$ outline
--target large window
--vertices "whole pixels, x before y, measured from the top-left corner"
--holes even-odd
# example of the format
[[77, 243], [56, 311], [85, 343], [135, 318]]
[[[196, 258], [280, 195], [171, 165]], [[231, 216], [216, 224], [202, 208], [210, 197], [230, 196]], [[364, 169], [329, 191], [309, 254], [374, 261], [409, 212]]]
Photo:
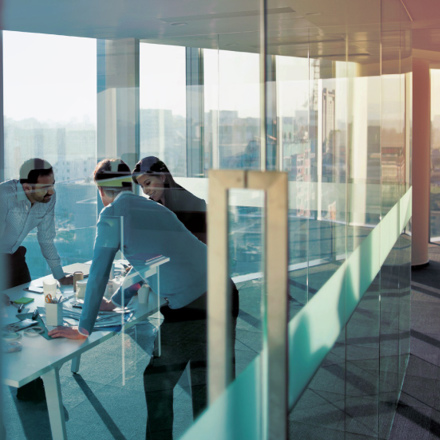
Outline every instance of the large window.
[[260, 146], [259, 142], [260, 130], [260, 99], [259, 76], [259, 54], [236, 52], [221, 50], [204, 50], [205, 136], [205, 154], [207, 162], [207, 168], [230, 168], [260, 169]]
[[[57, 236], [55, 241], [63, 265], [91, 258], [94, 230], [96, 222], [96, 188], [89, 182], [96, 163], [96, 40], [90, 39], [13, 32], [3, 32], [4, 50], [5, 179], [18, 179], [20, 166], [25, 160], [35, 157], [40, 157], [50, 162], [54, 168], [57, 194], [56, 215]], [[49, 269], [41, 253], [34, 230], [25, 240], [24, 245], [27, 249], [27, 257], [32, 279], [49, 273]], [[74, 237], [77, 246], [70, 245]]]
[[440, 100], [438, 97], [440, 93], [440, 70], [436, 69], [431, 69], [431, 154], [431, 183], [430, 206], [430, 240], [436, 242], [440, 241]]
[[173, 176], [186, 176], [186, 78], [185, 47], [180, 47], [141, 43], [140, 48], [140, 107], [141, 157], [150, 156], [157, 156], [166, 163]]

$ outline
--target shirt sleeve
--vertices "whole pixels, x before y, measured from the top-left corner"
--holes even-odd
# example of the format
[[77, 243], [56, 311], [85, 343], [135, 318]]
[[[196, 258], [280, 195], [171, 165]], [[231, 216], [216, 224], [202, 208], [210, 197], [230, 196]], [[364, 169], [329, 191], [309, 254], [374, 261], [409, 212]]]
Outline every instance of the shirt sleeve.
[[65, 276], [61, 266], [61, 260], [54, 244], [54, 240], [56, 235], [55, 228], [55, 215], [54, 211], [55, 203], [55, 199], [49, 202], [51, 205], [44, 217], [37, 227], [37, 236], [41, 251], [49, 266], [55, 278], [59, 279]]
[[9, 199], [11, 196], [10, 192], [9, 192], [7, 187], [4, 183], [3, 185], [0, 185], [0, 239], [2, 239], [3, 238], [6, 222], [7, 215], [9, 207], [8, 205], [9, 203]]
[[92, 332], [107, 285], [112, 264], [116, 253], [120, 247], [120, 218], [116, 217], [112, 217], [102, 212], [97, 227], [97, 232], [94, 249], [93, 259], [88, 279], [84, 302], [79, 324], [79, 332], [87, 336]]

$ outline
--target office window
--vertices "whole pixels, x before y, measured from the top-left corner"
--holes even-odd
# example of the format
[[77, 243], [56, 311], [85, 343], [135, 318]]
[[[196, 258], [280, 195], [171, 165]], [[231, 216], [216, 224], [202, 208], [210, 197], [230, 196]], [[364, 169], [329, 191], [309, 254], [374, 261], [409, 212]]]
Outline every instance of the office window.
[[[5, 179], [18, 179], [20, 166], [25, 160], [35, 157], [40, 157], [50, 162], [54, 169], [57, 195], [56, 212], [56, 222], [57, 234], [55, 243], [62, 260], [63, 265], [91, 258], [96, 217], [96, 190], [91, 178], [96, 162], [96, 41], [91, 39], [13, 32], [3, 32], [4, 56], [5, 174]], [[23, 244], [27, 249], [27, 260], [33, 279], [51, 272], [42, 256], [34, 229], [28, 236]], [[74, 238], [76, 245], [70, 246]]]
[[205, 156], [208, 168], [249, 169], [260, 169], [260, 99], [259, 76], [259, 54], [206, 49], [204, 53], [205, 133]]
[[181, 47], [141, 43], [140, 48], [140, 143], [141, 157], [150, 156], [157, 156], [166, 163], [173, 176], [186, 176], [186, 77], [185, 48]]
[[430, 240], [436, 242], [440, 241], [440, 99], [438, 98], [440, 91], [440, 70], [436, 69], [431, 69], [431, 154], [431, 184], [430, 207]]

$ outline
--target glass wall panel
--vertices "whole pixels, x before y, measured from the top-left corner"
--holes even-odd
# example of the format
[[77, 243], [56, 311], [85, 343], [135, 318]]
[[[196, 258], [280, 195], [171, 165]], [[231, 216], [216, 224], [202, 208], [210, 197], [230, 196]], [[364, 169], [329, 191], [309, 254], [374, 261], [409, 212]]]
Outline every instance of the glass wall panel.
[[[352, 62], [347, 62], [348, 92], [348, 166], [349, 170], [347, 210], [348, 221], [347, 257], [362, 245], [380, 221], [380, 120], [381, 116], [380, 63], [380, 29], [377, 25], [380, 20], [380, 2], [373, 2], [369, 11], [368, 21], [360, 26], [365, 36], [361, 37], [356, 31], [359, 27], [351, 29], [348, 38], [350, 50], [346, 58]], [[351, 435], [361, 434], [373, 438], [378, 438], [379, 413], [379, 378], [380, 330], [380, 274], [378, 274], [362, 298], [346, 325], [345, 370], [346, 375], [345, 428]], [[373, 247], [369, 255], [370, 260], [376, 260], [380, 254], [380, 247]], [[366, 51], [363, 55], [359, 55], [358, 47]], [[347, 303], [350, 303], [350, 292], [347, 292]]]
[[[309, 130], [310, 132], [310, 92], [309, 88], [310, 62], [308, 58], [281, 56], [276, 56], [276, 91], [278, 134], [277, 142], [280, 160], [281, 170], [287, 172], [289, 177], [289, 264], [296, 269], [289, 271], [290, 316], [294, 316], [308, 301], [310, 296], [316, 291], [316, 285], [308, 285], [309, 235], [309, 227], [310, 217], [316, 216], [314, 206], [310, 196], [311, 188], [311, 152]], [[322, 235], [318, 240], [320, 231], [311, 238], [315, 245], [319, 240], [321, 246], [313, 246], [316, 251], [321, 253], [330, 248], [330, 238], [325, 239]]]
[[[64, 265], [91, 259], [97, 210], [95, 185], [90, 182], [96, 162], [96, 41], [92, 39], [4, 31], [3, 35], [4, 57], [4, 109], [5, 179], [18, 179], [20, 167], [26, 160], [37, 157], [47, 160], [53, 166], [56, 183], [55, 226], [57, 231], [55, 244]], [[42, 256], [35, 229], [27, 235], [23, 243], [27, 250], [26, 256], [32, 278], [37, 278], [51, 272]], [[72, 239], [76, 241], [77, 246], [71, 247]]]
[[[203, 62], [204, 150], [206, 170], [213, 169], [226, 169], [259, 170], [261, 165], [260, 142], [260, 82], [258, 44], [258, 32], [249, 32], [248, 34], [226, 35], [219, 34], [212, 48], [203, 49]], [[240, 293], [240, 313], [237, 323], [236, 348], [236, 370], [239, 375], [260, 352], [262, 347], [263, 311], [266, 296], [264, 272], [264, 230], [265, 224], [264, 205], [265, 197], [261, 192], [250, 190], [230, 190], [229, 195], [229, 255], [230, 263], [229, 272], [235, 282]], [[244, 20], [255, 30], [255, 18]], [[238, 46], [242, 46], [242, 50], [235, 50]]]
[[240, 295], [240, 315], [237, 321], [236, 340], [236, 374], [240, 374], [261, 351], [263, 326], [262, 314], [266, 292], [265, 288], [264, 265], [264, 227], [265, 223], [264, 202], [264, 195], [261, 191], [249, 190], [231, 190], [229, 196], [230, 203], [229, 214], [229, 261], [230, 267], [229, 271], [238, 287]]
[[[407, 32], [409, 20], [399, 1], [382, 2], [382, 67], [382, 110], [381, 133], [381, 179], [382, 189], [381, 216], [385, 216], [406, 191], [408, 178], [407, 169], [408, 149], [407, 112], [412, 110], [407, 106], [407, 72], [412, 68], [407, 66], [411, 61], [411, 45]], [[407, 286], [400, 286], [405, 277], [401, 275], [400, 269], [409, 270], [408, 249], [403, 238], [396, 243], [386, 260], [381, 270], [381, 299], [380, 306], [381, 316], [380, 329], [381, 329], [379, 421], [379, 433], [383, 438], [389, 435], [394, 415], [394, 408], [389, 402], [396, 402], [399, 396], [406, 366], [406, 358], [408, 351], [407, 337], [400, 327], [401, 323], [408, 325]], [[397, 16], [400, 22], [395, 22]]]
[[431, 79], [431, 122], [432, 126], [431, 133], [431, 183], [430, 206], [430, 240], [434, 242], [440, 241], [440, 101], [438, 97], [440, 96], [440, 69], [430, 69]]
[[[321, 289], [334, 283], [338, 308], [324, 311], [344, 328], [327, 347], [307, 343], [319, 339], [308, 322], [294, 335], [312, 360], [315, 354], [328, 353], [297, 402], [288, 410], [289, 438], [387, 438], [406, 367], [409, 350], [411, 241], [402, 233], [388, 255], [380, 245], [369, 247], [381, 222], [410, 187], [411, 138], [410, 39], [407, 16], [399, 0], [360, 2], [345, 0], [311, 1], [289, 8], [269, 0], [261, 18], [260, 3], [248, 4], [245, 12], [239, 4], [186, 5], [186, 12], [165, 11], [153, 26], [153, 13], [143, 11], [152, 26], [135, 28], [121, 6], [119, 21], [127, 26], [123, 39], [110, 39], [119, 27], [110, 22], [104, 40], [4, 32], [4, 47], [5, 179], [16, 178], [21, 162], [39, 155], [54, 165], [57, 195], [55, 243], [64, 264], [92, 259], [98, 207], [92, 176], [97, 157], [112, 150], [131, 160], [155, 155], [164, 161], [176, 181], [159, 172], [154, 194], [144, 180], [139, 192], [166, 207], [149, 204], [166, 216], [169, 208], [200, 241], [206, 241], [205, 218], [217, 198], [208, 199], [209, 170], [280, 170], [288, 173], [288, 315], [291, 320], [318, 302]], [[144, 437], [147, 413], [151, 420], [163, 402], [154, 401], [145, 407], [143, 371], [151, 361], [173, 371], [172, 386], [167, 395], [167, 428], [177, 438], [207, 438], [192, 436], [191, 429], [208, 414], [229, 433], [236, 429], [235, 416], [224, 421], [224, 412], [210, 406], [205, 414], [206, 363], [205, 358], [206, 303], [201, 302], [190, 311], [202, 319], [190, 331], [195, 347], [173, 345], [175, 338], [166, 321], [162, 357], [158, 357], [157, 324], [179, 312], [165, 310], [163, 316], [155, 314], [154, 321], [128, 329], [85, 355], [80, 376], [73, 376], [67, 363], [61, 370], [70, 434], [84, 428], [88, 436]], [[245, 189], [248, 177], [231, 187], [227, 211], [229, 264], [228, 273], [241, 293], [235, 338], [235, 367], [239, 393], [231, 400], [234, 410], [253, 395], [257, 420], [239, 438], [262, 438], [269, 423], [263, 343], [270, 325], [264, 314], [268, 296], [264, 269], [267, 262], [265, 197], [261, 191]], [[149, 249], [161, 235], [170, 255], [183, 242], [172, 227], [163, 232], [164, 224], [139, 213], [128, 219], [134, 222], [120, 238], [127, 244], [135, 233], [140, 237], [134, 245]], [[25, 240], [33, 279], [50, 272], [38, 246], [37, 235], [32, 231]], [[206, 275], [203, 259], [195, 270], [191, 251], [181, 259], [181, 271], [168, 275], [162, 287], [188, 277], [187, 266], [194, 271], [195, 284]], [[27, 410], [8, 393], [7, 433], [14, 432], [15, 423]], [[18, 438], [25, 438], [31, 425], [20, 421]], [[157, 391], [155, 381], [148, 378], [147, 395]], [[159, 291], [158, 277], [147, 281], [153, 291]], [[206, 248], [190, 234], [189, 242], [205, 252]], [[186, 349], [195, 355], [194, 365], [187, 366]], [[384, 263], [379, 273], [367, 273], [380, 260]], [[224, 329], [221, 315], [207, 320]], [[372, 284], [359, 291], [365, 276], [373, 278]], [[368, 258], [352, 263], [360, 248]], [[50, 426], [44, 421], [42, 436], [50, 437]], [[85, 407], [90, 418], [84, 427], [81, 415]], [[310, 366], [301, 358], [293, 360], [305, 370]], [[126, 412], [124, 398], [136, 407]], [[196, 222], [205, 239], [191, 229]], [[214, 257], [216, 268], [227, 263]], [[218, 231], [214, 230], [209, 246], [213, 246]], [[249, 371], [259, 372], [249, 381]], [[192, 366], [202, 369], [191, 375]], [[216, 343], [208, 349], [218, 353]]]
[[204, 49], [204, 72], [205, 146], [206, 164], [208, 168], [243, 169], [260, 169], [260, 96], [259, 73], [259, 57], [257, 53], [236, 52], [229, 50], [220, 50]]
[[155, 156], [161, 159], [167, 166], [173, 176], [182, 177], [187, 176], [186, 159], [186, 66], [185, 47], [156, 44], [140, 43], [140, 157]]

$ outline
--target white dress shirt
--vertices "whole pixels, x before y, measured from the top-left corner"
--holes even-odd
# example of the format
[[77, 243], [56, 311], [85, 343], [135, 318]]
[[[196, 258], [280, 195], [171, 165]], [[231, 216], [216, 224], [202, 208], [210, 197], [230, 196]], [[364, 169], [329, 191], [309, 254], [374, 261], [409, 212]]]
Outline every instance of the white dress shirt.
[[54, 244], [55, 234], [55, 230], [54, 211], [56, 199], [56, 194], [53, 195], [48, 203], [41, 203], [37, 202], [32, 205], [18, 180], [10, 180], [0, 184], [0, 252], [4, 253], [13, 254], [18, 248], [32, 229], [37, 228], [37, 237], [42, 253], [48, 264], [55, 278], [60, 279], [65, 275], [61, 266], [60, 258]]

